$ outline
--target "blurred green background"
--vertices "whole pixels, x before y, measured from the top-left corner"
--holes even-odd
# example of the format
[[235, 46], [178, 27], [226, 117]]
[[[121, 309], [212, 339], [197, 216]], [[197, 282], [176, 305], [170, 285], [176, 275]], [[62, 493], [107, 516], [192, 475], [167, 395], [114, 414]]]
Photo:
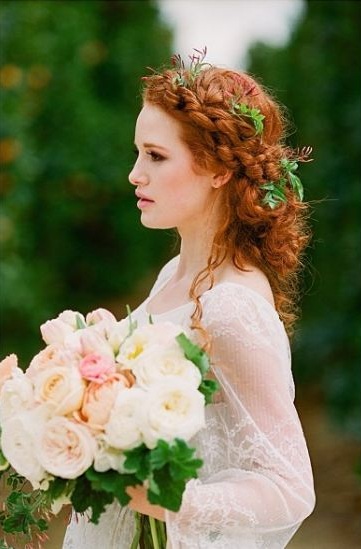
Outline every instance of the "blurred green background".
[[[68, 307], [86, 312], [100, 306], [111, 308], [118, 317], [125, 316], [125, 303], [135, 306], [147, 294], [159, 266], [177, 252], [174, 233], [143, 229], [127, 177], [133, 162], [134, 123], [140, 106], [140, 79], [148, 66], [157, 67], [167, 62], [172, 52], [172, 31], [161, 19], [155, 1], [15, 1], [3, 0], [0, 9], [0, 87], [1, 109], [0, 134], [0, 237], [1, 253], [0, 276], [0, 313], [1, 355], [16, 351], [23, 365], [41, 347], [39, 325]], [[278, 49], [259, 43], [252, 46], [248, 71], [257, 76], [288, 107], [295, 129], [288, 138], [293, 146], [313, 145], [313, 162], [300, 168], [308, 200], [312, 201], [312, 223], [315, 235], [309, 254], [302, 315], [294, 343], [294, 371], [299, 392], [300, 407], [306, 417], [311, 404], [325, 408], [337, 435], [334, 441], [340, 452], [356, 447], [361, 437], [361, 378], [359, 374], [361, 337], [360, 214], [360, 104], [361, 76], [359, 67], [361, 3], [357, 1], [313, 1], [306, 2], [306, 9], [287, 46]], [[357, 466], [352, 449], [349, 467]], [[307, 547], [332, 547], [310, 543]], [[352, 471], [352, 482], [358, 482]]]

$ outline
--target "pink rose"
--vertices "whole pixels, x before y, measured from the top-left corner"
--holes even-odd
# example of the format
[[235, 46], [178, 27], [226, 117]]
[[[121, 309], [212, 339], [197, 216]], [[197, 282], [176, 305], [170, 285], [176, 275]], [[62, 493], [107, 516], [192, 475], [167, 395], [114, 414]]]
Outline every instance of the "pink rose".
[[17, 356], [14, 354], [10, 354], [10, 355], [3, 359], [0, 363], [0, 392], [2, 387], [6, 380], [10, 379], [12, 376], [17, 367], [18, 361]]
[[114, 374], [116, 370], [116, 366], [113, 360], [106, 356], [94, 352], [88, 354], [80, 361], [79, 366], [79, 370], [83, 378], [93, 382], [100, 383], [104, 382], [110, 375]]
[[132, 383], [129, 377], [120, 373], [116, 373], [101, 384], [97, 382], [91, 382], [86, 389], [84, 395], [82, 407], [80, 413], [75, 412], [74, 417], [82, 423], [86, 423], [91, 429], [103, 429], [104, 425], [108, 422], [111, 410], [113, 406], [118, 393], [120, 391], [130, 387]]

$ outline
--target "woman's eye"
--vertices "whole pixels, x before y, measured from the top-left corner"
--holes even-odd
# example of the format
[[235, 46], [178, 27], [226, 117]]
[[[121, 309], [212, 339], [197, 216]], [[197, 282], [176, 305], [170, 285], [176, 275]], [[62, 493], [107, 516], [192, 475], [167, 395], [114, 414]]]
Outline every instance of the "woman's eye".
[[164, 160], [164, 157], [157, 153], [153, 151], [148, 152], [146, 153], [151, 157], [152, 161], [156, 161], [155, 162], [159, 161]]

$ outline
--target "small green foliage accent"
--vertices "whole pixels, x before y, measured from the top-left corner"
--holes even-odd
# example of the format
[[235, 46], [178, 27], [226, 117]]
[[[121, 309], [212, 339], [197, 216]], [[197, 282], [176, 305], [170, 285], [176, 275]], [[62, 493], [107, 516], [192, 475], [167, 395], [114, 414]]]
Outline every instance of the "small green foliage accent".
[[244, 103], [239, 103], [236, 99], [232, 98], [230, 102], [230, 113], [235, 115], [241, 118], [249, 118], [252, 120], [255, 130], [256, 130], [255, 135], [259, 135], [262, 134], [264, 128], [263, 121], [265, 117], [260, 111], [259, 109], [250, 107]]
[[137, 327], [137, 321], [133, 321], [131, 313], [131, 311], [130, 307], [127, 303], [126, 307], [127, 315], [128, 315], [129, 327], [129, 332], [128, 336], [132, 335], [132, 334]]
[[6, 472], [6, 484], [10, 487], [12, 491], [6, 499], [0, 512], [0, 530], [6, 534], [24, 534], [30, 540], [32, 539], [34, 532], [43, 532], [47, 530], [48, 526], [42, 511], [46, 507], [47, 496], [44, 492], [39, 490], [31, 491], [25, 491], [26, 480], [15, 472]]
[[176, 76], [173, 79], [173, 84], [179, 86], [190, 88], [194, 83], [196, 79], [200, 74], [205, 67], [212, 66], [208, 63], [204, 62], [207, 53], [207, 49], [206, 47], [202, 50], [193, 49], [196, 53], [190, 56], [190, 65], [188, 69], [186, 69], [184, 62], [179, 54], [172, 56], [171, 60], [173, 67], [177, 72]]
[[285, 189], [288, 183], [291, 187], [291, 188], [296, 194], [299, 200], [302, 201], [304, 196], [303, 186], [299, 177], [294, 173], [298, 168], [298, 164], [296, 161], [285, 158], [280, 161], [280, 163], [282, 170], [282, 175], [278, 181], [271, 181], [260, 186], [261, 189], [267, 191], [265, 196], [262, 201], [262, 204], [268, 206], [272, 209], [276, 208], [281, 202], [286, 202], [287, 200]]
[[204, 377], [210, 369], [210, 365], [208, 355], [198, 346], [191, 342], [184, 333], [180, 333], [176, 338], [183, 351], [186, 358], [194, 363], [198, 368], [202, 376], [202, 381], [198, 389], [204, 396], [206, 404], [211, 403], [213, 394], [219, 389], [219, 385], [217, 381], [209, 379], [204, 379]]
[[77, 330], [87, 328], [87, 326], [85, 322], [83, 320], [79, 314], [76, 314], [76, 328]]

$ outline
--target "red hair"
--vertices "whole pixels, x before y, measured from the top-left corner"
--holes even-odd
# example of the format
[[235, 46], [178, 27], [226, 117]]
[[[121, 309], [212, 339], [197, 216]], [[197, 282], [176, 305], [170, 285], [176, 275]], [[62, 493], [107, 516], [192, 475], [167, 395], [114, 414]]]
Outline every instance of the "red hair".
[[[158, 106], [180, 123], [182, 139], [192, 152], [196, 166], [218, 173], [229, 171], [233, 175], [223, 188], [223, 219], [214, 239], [208, 263], [195, 278], [190, 289], [190, 294], [196, 305], [192, 318], [194, 328], [202, 330], [201, 324], [202, 308], [197, 290], [201, 282], [209, 279], [209, 287], [213, 286], [213, 271], [229, 256], [237, 268], [244, 269], [248, 263], [261, 269], [268, 278], [274, 295], [276, 308], [281, 319], [290, 334], [297, 315], [298, 287], [299, 274], [302, 268], [302, 254], [309, 241], [310, 234], [307, 222], [309, 206], [301, 202], [291, 189], [286, 188], [287, 202], [282, 202], [274, 209], [262, 204], [265, 192], [260, 186], [271, 181], [277, 181], [284, 175], [280, 161], [284, 158], [297, 158], [297, 153], [284, 145], [285, 120], [281, 109], [274, 99], [248, 74], [210, 66], [202, 69], [188, 86], [176, 82], [177, 70], [168, 69], [144, 78], [143, 101]], [[256, 134], [252, 119], [231, 114], [230, 98], [251, 108], [257, 108], [264, 117], [262, 134]]]

